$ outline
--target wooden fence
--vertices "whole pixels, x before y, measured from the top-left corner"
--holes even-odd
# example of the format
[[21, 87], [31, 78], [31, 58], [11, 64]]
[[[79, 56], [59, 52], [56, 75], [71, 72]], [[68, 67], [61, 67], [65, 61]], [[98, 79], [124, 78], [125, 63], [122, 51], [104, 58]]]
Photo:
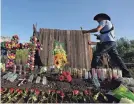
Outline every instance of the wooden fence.
[[43, 49], [40, 53], [41, 60], [44, 65], [53, 65], [54, 60], [53, 62], [54, 56], [52, 55], [52, 51], [54, 48], [54, 42], [55, 40], [61, 42], [65, 44], [65, 49], [67, 53], [67, 57], [69, 64], [70, 67], [77, 68], [84, 68], [88, 69], [90, 68], [90, 64], [92, 56], [91, 49], [92, 49], [88, 44], [89, 39], [90, 41], [90, 35], [88, 34], [82, 34], [80, 30], [65, 30], [51, 29], [47, 29], [41, 28], [39, 31], [39, 39], [42, 45], [43, 45]]

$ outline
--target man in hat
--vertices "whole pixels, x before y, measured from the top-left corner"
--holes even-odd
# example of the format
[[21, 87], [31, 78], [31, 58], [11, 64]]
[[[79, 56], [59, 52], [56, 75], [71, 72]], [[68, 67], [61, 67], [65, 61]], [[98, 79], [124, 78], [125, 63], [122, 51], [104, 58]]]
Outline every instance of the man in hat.
[[99, 45], [97, 49], [94, 53], [93, 55], [93, 59], [91, 65], [92, 68], [97, 68], [97, 66], [99, 62], [101, 55], [107, 52], [111, 57], [112, 61], [116, 63], [120, 68], [122, 70], [123, 76], [124, 77], [131, 77], [129, 72], [126, 66], [123, 61], [119, 55], [117, 50], [116, 47], [115, 36], [114, 31], [114, 27], [112, 23], [111, 24], [111, 19], [107, 14], [101, 13], [99, 14], [97, 14], [94, 18], [94, 20], [98, 22], [99, 24], [100, 25], [96, 28], [89, 30], [84, 30], [81, 32], [86, 33], [91, 33], [100, 32], [100, 35], [97, 36], [97, 39], [99, 39], [101, 44]]

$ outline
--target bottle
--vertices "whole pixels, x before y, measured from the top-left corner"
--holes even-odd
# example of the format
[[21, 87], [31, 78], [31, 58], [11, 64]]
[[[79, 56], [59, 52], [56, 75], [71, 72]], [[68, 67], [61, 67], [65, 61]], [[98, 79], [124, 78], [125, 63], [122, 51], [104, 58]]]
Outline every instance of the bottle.
[[29, 77], [28, 82], [32, 82], [34, 78], [34, 75], [33, 74]]
[[42, 82], [43, 85], [46, 85], [47, 83], [47, 79], [44, 75]]
[[19, 75], [23, 74], [22, 73], [22, 65], [19, 65], [20, 70], [19, 71]]
[[100, 85], [99, 81], [97, 77], [97, 73], [95, 73], [92, 80], [94, 85], [95, 85], [96, 88], [99, 88], [100, 86]]
[[36, 80], [36, 83], [40, 83], [41, 77], [39, 75]]

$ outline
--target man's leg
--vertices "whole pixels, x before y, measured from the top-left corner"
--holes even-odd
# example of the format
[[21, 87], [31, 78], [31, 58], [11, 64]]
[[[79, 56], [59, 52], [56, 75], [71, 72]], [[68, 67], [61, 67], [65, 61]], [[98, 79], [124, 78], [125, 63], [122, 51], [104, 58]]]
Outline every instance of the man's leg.
[[101, 52], [103, 48], [101, 44], [97, 44], [96, 49], [96, 50], [93, 54], [93, 58], [91, 64], [91, 68], [97, 68], [98, 67], [101, 56]]
[[131, 77], [129, 72], [125, 64], [119, 55], [117, 50], [116, 47], [116, 46], [112, 48], [108, 53], [113, 61], [119, 66], [122, 71], [123, 75], [123, 77]]

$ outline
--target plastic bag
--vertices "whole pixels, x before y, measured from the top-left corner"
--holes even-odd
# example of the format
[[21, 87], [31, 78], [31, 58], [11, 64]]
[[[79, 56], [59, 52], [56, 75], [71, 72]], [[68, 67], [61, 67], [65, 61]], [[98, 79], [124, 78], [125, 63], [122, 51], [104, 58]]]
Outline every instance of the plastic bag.
[[133, 101], [134, 101], [134, 93], [133, 93], [129, 90], [123, 85], [121, 84], [119, 87], [112, 91], [114, 97], [115, 97], [120, 100], [122, 98], [127, 98]]

